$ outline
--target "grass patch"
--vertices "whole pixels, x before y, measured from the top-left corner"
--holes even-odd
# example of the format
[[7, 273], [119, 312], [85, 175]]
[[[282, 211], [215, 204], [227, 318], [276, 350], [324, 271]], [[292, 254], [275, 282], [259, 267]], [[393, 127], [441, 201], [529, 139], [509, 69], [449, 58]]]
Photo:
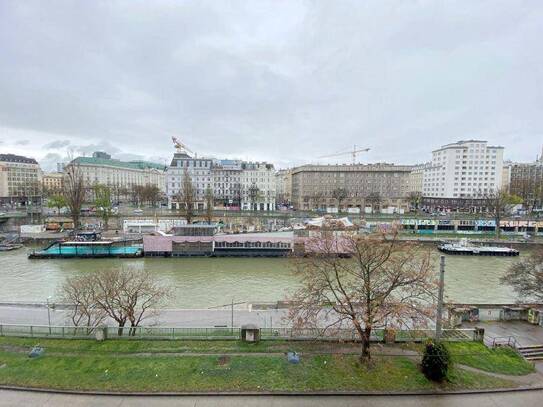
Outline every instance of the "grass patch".
[[84, 339], [54, 339], [7, 337], [0, 337], [0, 349], [24, 348], [29, 350], [37, 344], [46, 348], [48, 352], [63, 353], [127, 354], [134, 353], [280, 353], [292, 350], [298, 352], [313, 352], [332, 353], [337, 351], [339, 346], [345, 350], [350, 350], [357, 354], [360, 350], [360, 345], [355, 343], [343, 343], [319, 341], [291, 341], [277, 340], [261, 341], [255, 344], [232, 340], [219, 340], [215, 341], [197, 340], [139, 340], [113, 339], [102, 342]]
[[69, 356], [46, 355], [32, 360], [22, 353], [0, 352], [0, 365], [6, 364], [0, 371], [0, 384], [62, 389], [154, 392], [161, 391], [292, 391], [345, 390], [382, 391], [397, 391], [443, 389], [509, 387], [514, 386], [512, 382], [470, 372], [453, 371], [450, 382], [440, 386], [430, 382], [421, 373], [416, 362], [405, 357], [376, 358], [373, 368], [360, 365], [355, 355], [329, 355], [303, 356], [300, 365], [289, 364], [283, 356], [231, 356], [227, 359], [216, 356], [152, 357], [139, 358], [135, 357], [116, 358], [89, 355]]
[[490, 349], [481, 343], [471, 342], [455, 342], [446, 344], [449, 350], [450, 350], [453, 362], [465, 365], [489, 372], [510, 375], [523, 375], [531, 373], [535, 371], [534, 366], [519, 355], [512, 349], [505, 347]]

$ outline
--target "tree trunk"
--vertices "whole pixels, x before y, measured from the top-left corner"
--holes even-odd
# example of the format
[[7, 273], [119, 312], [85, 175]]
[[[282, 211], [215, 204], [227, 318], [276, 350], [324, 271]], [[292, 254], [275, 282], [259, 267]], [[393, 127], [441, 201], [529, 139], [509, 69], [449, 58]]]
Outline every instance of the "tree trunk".
[[370, 347], [370, 342], [371, 332], [372, 328], [370, 326], [366, 326], [363, 331], [362, 334], [362, 346], [361, 361], [364, 362], [368, 362], [371, 360]]
[[119, 322], [118, 332], [118, 336], [122, 336], [123, 334], [124, 329], [123, 329], [125, 325], [125, 324], [124, 320], [123, 322]]

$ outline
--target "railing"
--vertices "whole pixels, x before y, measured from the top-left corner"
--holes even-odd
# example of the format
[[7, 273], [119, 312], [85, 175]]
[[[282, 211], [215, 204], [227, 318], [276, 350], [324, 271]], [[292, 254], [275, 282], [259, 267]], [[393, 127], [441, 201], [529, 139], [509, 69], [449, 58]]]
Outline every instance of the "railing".
[[486, 337], [484, 342], [487, 346], [491, 347], [508, 346], [514, 349], [516, 349], [520, 346], [515, 336], [503, 336], [501, 337]]
[[[117, 327], [113, 326], [96, 328], [88, 327], [31, 325], [0, 324], [0, 336], [32, 337], [39, 338], [90, 339], [94, 339], [99, 329], [110, 339], [129, 339], [194, 340], [237, 340], [241, 338], [241, 328], [215, 327], [154, 327], [150, 326], [128, 327]], [[261, 338], [267, 340], [332, 340], [355, 341], [359, 340], [358, 333], [353, 329], [337, 329], [333, 330], [313, 329], [278, 328], [260, 328]], [[390, 332], [394, 335], [389, 338], [397, 342], [421, 342], [435, 337], [435, 330], [399, 330]], [[443, 329], [441, 339], [447, 341], [475, 341], [475, 329]], [[373, 329], [370, 341], [375, 342], [384, 342], [386, 333], [384, 329]]]

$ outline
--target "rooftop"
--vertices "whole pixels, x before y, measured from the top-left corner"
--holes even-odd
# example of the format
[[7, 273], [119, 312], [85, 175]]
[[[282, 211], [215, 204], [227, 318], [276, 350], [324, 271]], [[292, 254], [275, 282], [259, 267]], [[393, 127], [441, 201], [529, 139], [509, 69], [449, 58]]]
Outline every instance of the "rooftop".
[[115, 159], [111, 159], [92, 157], [79, 157], [73, 160], [73, 162], [82, 165], [112, 166], [113, 167], [140, 170], [151, 169], [155, 169], [164, 171], [166, 167], [164, 165], [145, 161], [130, 161], [126, 162]]
[[38, 164], [38, 163], [35, 159], [17, 155], [13, 154], [0, 154], [0, 161], [6, 162], [19, 163], [34, 164]]

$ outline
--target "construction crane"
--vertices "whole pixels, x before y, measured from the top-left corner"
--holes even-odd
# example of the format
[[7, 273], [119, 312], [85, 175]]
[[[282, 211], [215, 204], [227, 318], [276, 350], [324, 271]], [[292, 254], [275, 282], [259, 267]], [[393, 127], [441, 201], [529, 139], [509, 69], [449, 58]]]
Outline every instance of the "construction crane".
[[177, 137], [172, 136], [172, 141], [175, 147], [179, 152], [183, 152], [183, 151], [192, 153], [193, 154], [195, 153], [191, 150], [184, 144], [176, 138]]
[[359, 149], [358, 150], [356, 145], [354, 145], [352, 151], [348, 151], [329, 155], [321, 156], [317, 158], [329, 158], [347, 155], [351, 155], [352, 157], [352, 163], [355, 164], [356, 162], [356, 157], [357, 153], [370, 151], [370, 148]]

